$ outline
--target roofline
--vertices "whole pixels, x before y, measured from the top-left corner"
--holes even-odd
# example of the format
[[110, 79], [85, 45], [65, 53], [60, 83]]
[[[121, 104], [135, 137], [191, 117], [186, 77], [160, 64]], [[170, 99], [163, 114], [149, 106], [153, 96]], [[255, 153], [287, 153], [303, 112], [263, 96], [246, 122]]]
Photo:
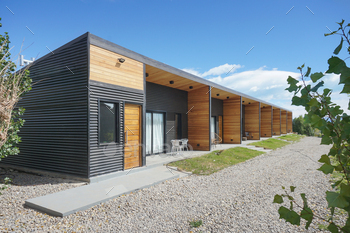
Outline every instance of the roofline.
[[90, 38], [90, 44], [97, 46], [102, 48], [122, 55], [146, 64], [168, 72], [188, 79], [193, 81], [208, 85], [209, 86], [223, 90], [233, 94], [237, 95], [256, 101], [262, 103], [287, 111], [292, 112], [292, 111], [270, 103], [251, 96], [234, 90], [230, 88], [225, 87], [221, 85], [203, 78], [196, 76], [187, 72], [155, 60], [140, 54], [121, 46], [109, 41], [90, 33], [87, 34]]

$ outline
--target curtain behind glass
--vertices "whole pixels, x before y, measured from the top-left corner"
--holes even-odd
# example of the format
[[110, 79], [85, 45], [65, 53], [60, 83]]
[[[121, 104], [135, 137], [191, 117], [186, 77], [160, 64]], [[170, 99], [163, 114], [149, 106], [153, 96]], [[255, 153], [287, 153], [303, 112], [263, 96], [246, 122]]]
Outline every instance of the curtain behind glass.
[[152, 150], [151, 152], [152, 140], [152, 114], [150, 113], [146, 113], [146, 154], [151, 154]]
[[153, 153], [158, 153], [163, 152], [164, 134], [164, 118], [162, 113], [153, 113]]

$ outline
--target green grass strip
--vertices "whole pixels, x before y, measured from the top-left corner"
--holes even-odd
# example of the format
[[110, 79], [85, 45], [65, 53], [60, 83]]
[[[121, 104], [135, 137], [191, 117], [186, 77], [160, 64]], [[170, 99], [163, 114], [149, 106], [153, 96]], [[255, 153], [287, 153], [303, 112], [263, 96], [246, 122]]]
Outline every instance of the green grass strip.
[[202, 156], [173, 162], [168, 165], [173, 166], [178, 168], [179, 170], [191, 172], [198, 175], [209, 175], [225, 168], [245, 161], [265, 153], [265, 152], [250, 149], [241, 147], [236, 147], [225, 150], [218, 150]]
[[275, 149], [283, 147], [291, 143], [289, 142], [288, 142], [276, 139], [271, 138], [269, 139], [260, 141], [251, 143], [247, 145], [252, 145], [265, 148], [266, 149], [271, 149], [275, 150]]
[[299, 141], [301, 138], [306, 137], [304, 135], [291, 134], [285, 135], [284, 135], [277, 138], [289, 141], [293, 141], [294, 142]]

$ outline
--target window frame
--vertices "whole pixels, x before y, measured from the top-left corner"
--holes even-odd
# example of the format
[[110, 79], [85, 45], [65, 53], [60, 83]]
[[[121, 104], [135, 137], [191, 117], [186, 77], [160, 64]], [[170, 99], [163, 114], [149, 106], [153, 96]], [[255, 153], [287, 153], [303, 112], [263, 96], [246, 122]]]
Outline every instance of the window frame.
[[116, 109], [115, 114], [115, 128], [116, 138], [114, 142], [116, 144], [120, 144], [121, 141], [120, 136], [120, 108], [122, 101], [115, 100], [109, 99], [99, 98], [98, 101], [98, 131], [98, 145], [100, 146], [104, 146], [108, 145], [113, 142], [106, 143], [102, 143], [100, 142], [101, 130], [101, 121], [100, 123], [101, 117], [101, 102], [103, 102], [115, 104]]

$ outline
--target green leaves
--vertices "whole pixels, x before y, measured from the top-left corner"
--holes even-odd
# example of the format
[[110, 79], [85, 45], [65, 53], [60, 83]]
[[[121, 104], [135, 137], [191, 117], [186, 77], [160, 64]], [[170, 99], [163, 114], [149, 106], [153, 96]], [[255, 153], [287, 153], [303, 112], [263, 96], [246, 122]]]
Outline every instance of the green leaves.
[[324, 81], [322, 81], [320, 82], [311, 89], [312, 92], [317, 92], [318, 89], [324, 85]]
[[[287, 79], [289, 86], [286, 90], [293, 93], [292, 101], [292, 105], [304, 107], [307, 113], [304, 117], [299, 117], [293, 120], [293, 131], [295, 132], [302, 127], [304, 122], [312, 129], [310, 135], [313, 135], [313, 129], [319, 129], [322, 136], [321, 144], [332, 146], [328, 154], [322, 155], [319, 161], [322, 164], [318, 170], [326, 174], [332, 174], [332, 186], [334, 190], [326, 192], [326, 199], [331, 212], [331, 216], [322, 216], [323, 219], [328, 219], [328, 230], [332, 232], [340, 232], [338, 231], [350, 232], [350, 186], [348, 179], [350, 179], [350, 116], [338, 105], [332, 101], [332, 90], [325, 85], [326, 83], [321, 79], [326, 75], [321, 72], [311, 73], [311, 68], [307, 66], [307, 70], [303, 76], [304, 65], [297, 68], [302, 73], [300, 81], [291, 77]], [[345, 24], [343, 19], [339, 24], [338, 30], [332, 32], [324, 35], [341, 34], [341, 40], [333, 52], [335, 55], [328, 59], [328, 67], [326, 74], [335, 74], [340, 76], [339, 85], [341, 85], [342, 93], [348, 94], [348, 99], [350, 96], [350, 69], [347, 65], [344, 60], [336, 56], [340, 53], [345, 43], [348, 48], [347, 50], [350, 54], [350, 43], [348, 39], [350, 36], [350, 30], [345, 28], [350, 27], [350, 24]], [[284, 189], [285, 194], [275, 196], [273, 203], [282, 204], [285, 198], [289, 198], [290, 208], [282, 205], [278, 210], [280, 217], [295, 225], [300, 225], [300, 218], [306, 220], [306, 224], [305, 229], [309, 227], [314, 217], [316, 217], [308, 206], [305, 194], [300, 194], [304, 204], [300, 213], [294, 211], [292, 207], [296, 205], [300, 206], [294, 198]], [[332, 222], [336, 215], [340, 216], [340, 213], [347, 218], [345, 226], [342, 221]], [[292, 185], [290, 191], [292, 194], [296, 189]], [[310, 77], [312, 84], [308, 83], [306, 77]], [[350, 100], [347, 107], [350, 111]], [[322, 89], [322, 95], [319, 90]], [[343, 224], [342, 226], [336, 224]]]
[[344, 196], [339, 193], [334, 192], [330, 191], [327, 191], [326, 194], [326, 199], [328, 203], [328, 207], [333, 207], [344, 208], [348, 206], [349, 204], [349, 203], [345, 198]]
[[333, 53], [337, 55], [341, 50], [342, 49], [343, 41], [343, 37], [341, 37], [341, 42], [340, 43], [336, 48]]
[[327, 73], [331, 73], [340, 74], [342, 69], [343, 69], [344, 66], [346, 66], [345, 62], [339, 58], [337, 57], [332, 56], [328, 61], [329, 67], [327, 71], [325, 72]]
[[330, 223], [328, 227], [326, 228], [332, 233], [338, 233], [339, 232], [337, 227], [334, 223]]
[[332, 165], [324, 164], [318, 169], [317, 170], [321, 171], [325, 174], [329, 174], [333, 173], [334, 169], [334, 167]]
[[322, 74], [324, 73], [319, 72], [311, 74], [310, 78], [313, 82], [314, 83], [325, 75]]
[[276, 194], [274, 198], [273, 203], [278, 203], [279, 204], [283, 203], [283, 197], [280, 195]]
[[297, 91], [300, 87], [295, 84], [298, 84], [299, 81], [295, 79], [290, 76], [289, 76], [287, 80], [288, 84], [290, 84], [290, 86], [284, 90], [288, 90], [290, 92]]
[[300, 217], [295, 211], [287, 209], [286, 207], [281, 206], [278, 211], [278, 212], [280, 215], [280, 219], [284, 219], [288, 222], [289, 222], [294, 225], [300, 225]]

